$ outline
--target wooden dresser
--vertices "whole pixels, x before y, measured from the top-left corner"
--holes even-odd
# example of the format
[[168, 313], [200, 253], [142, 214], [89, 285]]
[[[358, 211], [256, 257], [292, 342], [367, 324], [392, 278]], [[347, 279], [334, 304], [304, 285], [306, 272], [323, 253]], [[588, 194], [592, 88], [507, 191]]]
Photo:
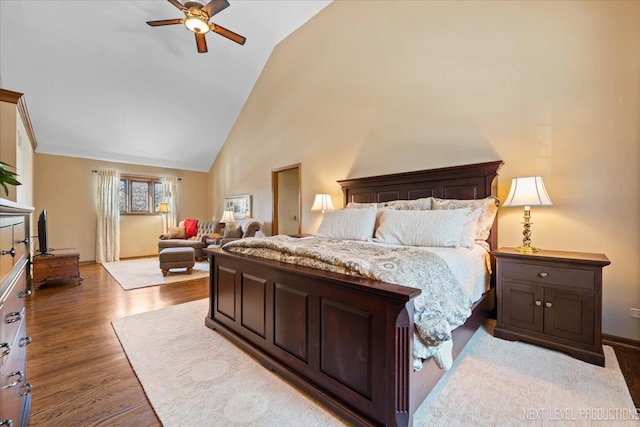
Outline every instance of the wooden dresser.
[[81, 283], [83, 279], [80, 275], [79, 270], [79, 253], [74, 248], [53, 250], [44, 255], [37, 255], [33, 257], [33, 285], [37, 290], [44, 284], [49, 281], [67, 279], [71, 279], [76, 280], [77, 284]]
[[496, 289], [498, 312], [497, 325], [494, 332], [496, 337], [512, 340], [520, 340], [564, 352], [574, 357], [601, 366], [605, 366], [601, 339], [602, 309], [602, 268], [611, 263], [604, 254], [551, 251], [542, 250], [531, 254], [523, 254], [512, 248], [501, 248], [492, 252], [497, 261], [497, 280]]
[[29, 221], [32, 208], [21, 206], [13, 202], [0, 199], [0, 425], [27, 426], [31, 399], [30, 394], [32, 386], [27, 380], [26, 363], [26, 348], [32, 339], [26, 334], [25, 299], [32, 293], [27, 288], [27, 278], [29, 274]]

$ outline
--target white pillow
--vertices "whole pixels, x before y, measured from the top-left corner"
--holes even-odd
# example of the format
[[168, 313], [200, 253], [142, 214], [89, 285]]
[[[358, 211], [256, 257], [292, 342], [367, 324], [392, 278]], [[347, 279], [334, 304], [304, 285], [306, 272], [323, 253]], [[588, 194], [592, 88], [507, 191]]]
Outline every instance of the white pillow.
[[459, 246], [464, 247], [471, 249], [474, 247], [476, 240], [478, 219], [482, 213], [481, 209], [476, 209], [469, 211], [466, 215], [461, 232]]
[[376, 221], [376, 215], [377, 209], [373, 207], [358, 209], [346, 209], [335, 211], [325, 213], [316, 235], [320, 237], [366, 241], [372, 238]]
[[456, 199], [444, 199], [432, 198], [432, 209], [436, 210], [441, 209], [458, 209], [467, 208], [473, 210], [479, 209], [481, 213], [478, 218], [476, 228], [476, 240], [487, 240], [488, 238], [498, 210], [499, 201], [495, 196], [490, 196], [483, 199], [458, 200]]
[[460, 235], [469, 209], [449, 210], [387, 210], [383, 212], [380, 221], [380, 225], [376, 231], [374, 240], [385, 243], [415, 246], [448, 247], [458, 247], [460, 243]]

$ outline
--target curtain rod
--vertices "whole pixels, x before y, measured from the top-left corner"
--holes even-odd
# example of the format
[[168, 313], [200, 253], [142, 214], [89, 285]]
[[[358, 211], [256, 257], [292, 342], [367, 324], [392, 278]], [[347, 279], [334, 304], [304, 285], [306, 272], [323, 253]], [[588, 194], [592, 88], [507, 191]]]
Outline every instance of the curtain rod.
[[[155, 179], [160, 178], [162, 177], [152, 176], [133, 175], [131, 174], [121, 174], [130, 177], [134, 177], [141, 178], [150, 179], [148, 178]], [[94, 173], [98, 173], [98, 170], [93, 170], [90, 172]], [[179, 177], [178, 176], [177, 180], [180, 181], [183, 179]]]

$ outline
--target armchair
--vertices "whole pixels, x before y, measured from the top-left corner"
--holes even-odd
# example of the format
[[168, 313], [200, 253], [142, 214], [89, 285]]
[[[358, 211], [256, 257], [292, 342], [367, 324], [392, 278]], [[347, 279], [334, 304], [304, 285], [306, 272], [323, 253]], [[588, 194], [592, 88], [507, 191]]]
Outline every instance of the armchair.
[[228, 242], [242, 238], [255, 237], [256, 233], [260, 232], [263, 222], [256, 219], [251, 218], [249, 219], [241, 220], [235, 223], [239, 226], [238, 227], [230, 230], [224, 230], [223, 235], [212, 239], [205, 239], [209, 246], [222, 246]]

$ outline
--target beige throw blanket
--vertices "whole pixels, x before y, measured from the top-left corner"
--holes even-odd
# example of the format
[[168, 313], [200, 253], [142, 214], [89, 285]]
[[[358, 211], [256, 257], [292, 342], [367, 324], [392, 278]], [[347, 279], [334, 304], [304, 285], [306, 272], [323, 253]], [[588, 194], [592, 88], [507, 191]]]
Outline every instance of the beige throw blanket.
[[472, 300], [459, 283], [444, 260], [432, 252], [411, 247], [393, 247], [349, 241], [321, 238], [293, 238], [286, 236], [273, 237], [241, 239], [227, 244], [222, 248], [230, 251], [299, 265], [401, 285], [418, 288], [423, 292], [414, 301], [414, 321], [416, 332], [414, 339], [414, 369], [420, 370], [423, 360], [433, 356], [438, 366], [447, 370], [451, 365], [451, 334], [453, 329], [464, 323], [471, 313]]

